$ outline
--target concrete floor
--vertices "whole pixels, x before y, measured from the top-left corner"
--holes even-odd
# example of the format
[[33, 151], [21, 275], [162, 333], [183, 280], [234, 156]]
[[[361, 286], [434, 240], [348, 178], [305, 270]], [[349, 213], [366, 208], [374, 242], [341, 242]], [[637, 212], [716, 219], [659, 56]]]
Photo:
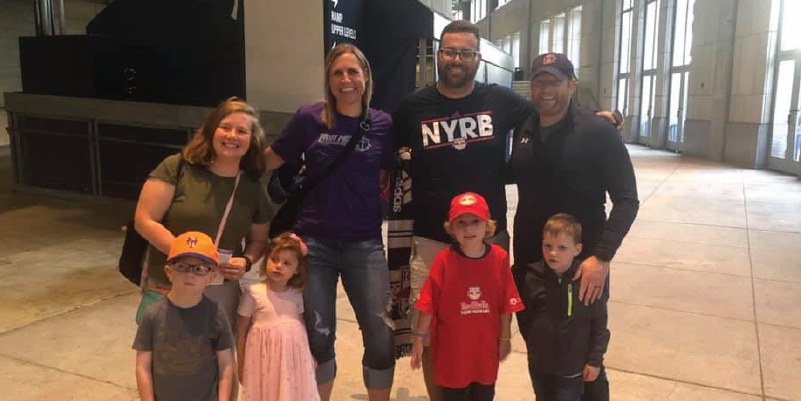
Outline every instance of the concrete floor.
[[[612, 337], [607, 358], [613, 400], [801, 400], [801, 194], [801, 183], [796, 178], [769, 172], [747, 170], [632, 146], [642, 204], [637, 221], [612, 264], [612, 296], [609, 308]], [[120, 277], [114, 268], [122, 238], [119, 228], [131, 216], [131, 205], [88, 205], [30, 195], [10, 194], [8, 153], [0, 148], [0, 375], [0, 400], [131, 400], [136, 398], [131, 342], [135, 329], [133, 318], [138, 299], [137, 289]], [[334, 392], [334, 400], [367, 400], [361, 381], [359, 331], [344, 293], [339, 292], [338, 350], [340, 370]], [[497, 400], [534, 400], [526, 371], [525, 348], [518, 334], [514, 336], [514, 353], [501, 366]], [[408, 359], [401, 359], [396, 369], [394, 400], [427, 400], [420, 372], [410, 372]], [[517, 199], [513, 188], [509, 187], [510, 216]]]

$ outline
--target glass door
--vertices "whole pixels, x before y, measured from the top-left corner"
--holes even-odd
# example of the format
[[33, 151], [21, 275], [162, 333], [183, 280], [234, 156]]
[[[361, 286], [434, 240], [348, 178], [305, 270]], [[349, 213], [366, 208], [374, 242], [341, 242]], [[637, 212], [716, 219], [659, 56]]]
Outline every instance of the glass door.
[[692, 33], [693, 13], [695, 0], [677, 0], [676, 4], [673, 31], [673, 42], [671, 62], [671, 73], [668, 117], [668, 131], [667, 140], [665, 145], [667, 149], [675, 151], [683, 151], [684, 135], [684, 130], [686, 118], [689, 77], [689, 73], [691, 62]]
[[799, 103], [801, 83], [801, 28], [795, 19], [801, 11], [801, 2], [797, 0], [783, 0], [781, 6], [781, 18], [779, 30], [779, 42], [775, 77], [770, 146], [768, 157], [768, 167], [772, 169], [801, 174], [801, 129], [799, 125]]
[[798, 127], [799, 119], [799, 75], [801, 75], [801, 62], [795, 59], [783, 60], [779, 62], [772, 119], [770, 151], [768, 165], [772, 169], [795, 172], [795, 167], [794, 163], [798, 163], [801, 150], [801, 132]]
[[671, 84], [669, 110], [669, 119], [668, 136], [666, 145], [667, 149], [675, 151], [682, 151], [682, 145], [684, 141], [684, 131], [688, 90], [687, 86], [689, 78], [689, 71], [681, 71], [671, 73]]
[[647, 0], [645, 6], [645, 22], [643, 50], [643, 68], [641, 80], [641, 101], [639, 113], [640, 126], [638, 130], [638, 142], [642, 144], [650, 145], [651, 127], [651, 123], [654, 113], [656, 76], [658, 49], [658, 35], [657, 31], [659, 4], [659, 0]]

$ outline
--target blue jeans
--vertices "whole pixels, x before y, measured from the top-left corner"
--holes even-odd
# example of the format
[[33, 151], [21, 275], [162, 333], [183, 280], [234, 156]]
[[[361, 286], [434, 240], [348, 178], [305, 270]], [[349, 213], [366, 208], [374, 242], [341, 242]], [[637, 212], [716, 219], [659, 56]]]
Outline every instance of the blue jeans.
[[362, 335], [364, 350], [362, 361], [364, 382], [367, 389], [378, 389], [391, 388], [395, 367], [393, 323], [389, 315], [390, 295], [388, 268], [382, 240], [352, 241], [330, 240], [311, 237], [302, 237], [309, 250], [307, 259], [309, 275], [308, 285], [303, 293], [304, 305], [304, 315], [311, 351], [318, 364], [316, 371], [317, 384], [322, 384], [333, 380], [337, 374], [334, 349], [336, 326], [336, 294], [337, 282], [340, 276], [346, 293], [356, 316]]

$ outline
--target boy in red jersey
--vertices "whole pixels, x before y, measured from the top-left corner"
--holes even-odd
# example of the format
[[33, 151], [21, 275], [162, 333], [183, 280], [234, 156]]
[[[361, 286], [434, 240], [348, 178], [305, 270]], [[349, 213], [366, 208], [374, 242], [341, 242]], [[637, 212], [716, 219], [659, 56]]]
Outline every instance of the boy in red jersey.
[[495, 223], [490, 218], [487, 202], [478, 194], [467, 192], [455, 197], [452, 201], [445, 229], [458, 243], [440, 251], [435, 259], [415, 306], [421, 313], [413, 344], [411, 364], [413, 369], [420, 368], [423, 351], [423, 341], [430, 331], [430, 358], [433, 368], [434, 382], [443, 388], [443, 400], [493, 400], [499, 364], [510, 352], [510, 331], [511, 313], [522, 310], [523, 306], [510, 271], [508, 254], [500, 246], [488, 244], [484, 240], [493, 235]]

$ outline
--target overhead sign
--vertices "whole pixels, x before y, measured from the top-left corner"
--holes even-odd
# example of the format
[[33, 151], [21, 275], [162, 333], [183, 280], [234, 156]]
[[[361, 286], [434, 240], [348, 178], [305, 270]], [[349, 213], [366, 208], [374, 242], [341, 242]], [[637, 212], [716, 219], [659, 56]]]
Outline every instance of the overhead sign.
[[356, 43], [358, 39], [360, 31], [362, 27], [364, 0], [323, 0], [325, 4], [324, 30], [325, 34], [325, 47], [324, 51], [326, 52], [339, 43], [345, 42]]

